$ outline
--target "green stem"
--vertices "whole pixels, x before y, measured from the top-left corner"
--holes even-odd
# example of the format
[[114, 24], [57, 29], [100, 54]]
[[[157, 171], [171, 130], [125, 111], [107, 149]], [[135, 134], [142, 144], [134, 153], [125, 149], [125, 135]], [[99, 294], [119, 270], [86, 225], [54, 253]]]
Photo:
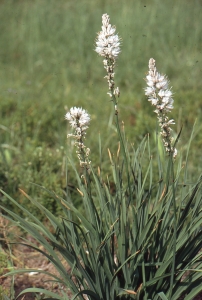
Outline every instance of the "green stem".
[[121, 150], [123, 154], [124, 159], [126, 166], [127, 179], [128, 183], [129, 195], [129, 199], [128, 206], [132, 199], [132, 194], [130, 182], [129, 167], [126, 151], [122, 134], [120, 128], [118, 114], [117, 105], [118, 105], [116, 97], [114, 93], [115, 88], [114, 87], [114, 72], [115, 60], [108, 58], [107, 59], [107, 63], [109, 68], [108, 77], [108, 81], [111, 85], [110, 86], [110, 91], [112, 99], [113, 105], [114, 103], [115, 115], [115, 121], [118, 134], [120, 140]]
[[[86, 154], [85, 148], [86, 148], [83, 141], [84, 138], [82, 132], [81, 135], [78, 141], [79, 145], [83, 145], [85, 147], [77, 146], [78, 151], [79, 149], [78, 157], [80, 161], [80, 164], [83, 170], [83, 176], [85, 177], [86, 181], [87, 189], [86, 189], [89, 196], [91, 197], [91, 192], [90, 179], [90, 175], [88, 171], [88, 165], [85, 164], [88, 163], [88, 158]], [[81, 164], [84, 163], [84, 165]], [[79, 123], [78, 126], [79, 128]]]
[[[89, 195], [90, 196], [91, 196], [90, 181], [90, 175], [88, 171], [88, 169], [86, 165], [85, 165], [81, 167], [83, 168], [83, 174], [86, 180], [87, 186], [87, 191]], [[80, 153], [82, 158], [82, 161], [85, 162], [86, 162], [86, 154], [84, 149], [82, 148]], [[82, 138], [81, 141], [82, 143]]]
[[[128, 205], [131, 202], [132, 198], [132, 193], [130, 183], [130, 177], [129, 172], [128, 161], [127, 157], [124, 143], [122, 135], [120, 128], [118, 115], [118, 111], [116, 109], [115, 112], [115, 117], [116, 129], [117, 127], [118, 134], [120, 141], [121, 148], [124, 158], [126, 166], [127, 177], [129, 192], [129, 197], [130, 197]], [[112, 88], [111, 92], [113, 96], [112, 95], [112, 100], [114, 104], [114, 107], [117, 106], [117, 101], [115, 95], [113, 93], [114, 88]]]
[[173, 250], [173, 255], [172, 266], [170, 282], [170, 286], [169, 299], [171, 299], [172, 295], [173, 285], [174, 279], [175, 267], [176, 253], [176, 249], [177, 231], [177, 213], [176, 209], [175, 194], [174, 177], [174, 171], [173, 164], [172, 151], [170, 154], [171, 173], [172, 183], [173, 196], [173, 200], [174, 218], [174, 233]]

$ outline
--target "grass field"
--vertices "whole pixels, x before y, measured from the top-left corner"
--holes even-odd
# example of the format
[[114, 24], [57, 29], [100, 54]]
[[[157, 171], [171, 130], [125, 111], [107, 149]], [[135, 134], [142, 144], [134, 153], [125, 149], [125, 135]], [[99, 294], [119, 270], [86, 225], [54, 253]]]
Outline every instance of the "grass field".
[[[0, 186], [7, 192], [23, 201], [18, 191], [18, 187], [25, 189], [29, 194], [40, 198], [41, 192], [37, 192], [30, 182], [41, 184], [60, 193], [66, 186], [66, 153], [73, 151], [70, 143], [66, 141], [67, 125], [64, 116], [70, 106], [81, 106], [89, 111], [92, 119], [86, 142], [91, 149], [91, 159], [93, 164], [97, 165], [99, 160], [98, 132], [100, 132], [103, 148], [103, 156], [106, 157], [108, 146], [114, 150], [117, 146], [117, 138], [113, 123], [112, 111], [107, 94], [107, 84], [103, 78], [105, 74], [101, 59], [94, 51], [96, 33], [101, 29], [101, 15], [106, 12], [110, 15], [112, 24], [116, 24], [117, 30], [122, 39], [122, 50], [116, 71], [116, 82], [121, 92], [119, 103], [120, 117], [125, 123], [126, 134], [130, 142], [137, 143], [149, 132], [152, 144], [156, 125], [156, 117], [150, 104], [145, 97], [143, 89], [145, 85], [144, 78], [148, 68], [149, 57], [155, 58], [158, 70], [168, 75], [173, 87], [175, 106], [172, 117], [176, 120], [176, 134], [183, 127], [181, 138], [178, 149], [186, 150], [194, 123], [196, 119], [195, 136], [191, 149], [190, 174], [198, 174], [202, 164], [201, 150], [202, 144], [201, 122], [202, 118], [202, 91], [201, 87], [202, 63], [202, 31], [201, 27], [202, 11], [202, 4], [200, 0], [146, 0], [142, 1], [88, 0], [75, 1], [71, 0], [0, 0], [0, 7], [0, 112], [1, 116], [0, 123]], [[43, 202], [54, 209], [54, 203], [47, 196], [43, 195]]]

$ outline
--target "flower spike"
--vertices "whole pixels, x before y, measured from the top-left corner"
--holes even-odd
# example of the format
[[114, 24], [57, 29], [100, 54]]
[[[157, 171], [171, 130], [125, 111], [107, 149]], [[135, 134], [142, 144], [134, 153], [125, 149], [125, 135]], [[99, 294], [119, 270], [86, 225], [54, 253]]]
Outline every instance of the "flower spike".
[[66, 118], [69, 122], [71, 126], [75, 131], [74, 134], [68, 134], [68, 137], [73, 137], [76, 141], [75, 140], [75, 144], [77, 147], [77, 155], [79, 159], [81, 168], [82, 167], [86, 167], [88, 171], [89, 169], [90, 162], [88, 158], [90, 151], [91, 150], [84, 145], [84, 141], [86, 133], [86, 131], [89, 126], [90, 119], [90, 115], [83, 109], [82, 108], [72, 107], [69, 112], [65, 115], [65, 120]]
[[149, 61], [149, 71], [146, 77], [147, 86], [145, 89], [145, 95], [148, 96], [148, 100], [157, 108], [153, 111], [157, 114], [157, 116], [161, 130], [161, 134], [163, 139], [163, 143], [167, 152], [175, 158], [177, 154], [177, 150], [172, 146], [172, 142], [171, 131], [170, 125], [175, 124], [173, 119], [169, 120], [167, 115], [173, 108], [173, 104], [174, 100], [172, 98], [172, 92], [169, 88], [169, 82], [166, 76], [158, 73], [155, 65], [155, 61], [152, 57]]
[[102, 30], [98, 33], [96, 41], [96, 46], [95, 50], [99, 55], [104, 57], [103, 63], [105, 68], [108, 74], [104, 77], [107, 79], [109, 88], [109, 92], [107, 93], [110, 97], [114, 104], [115, 109], [115, 113], [118, 114], [117, 104], [116, 96], [118, 96], [119, 98], [120, 92], [118, 87], [115, 88], [114, 78], [115, 74], [114, 72], [115, 64], [116, 61], [120, 52], [120, 41], [121, 41], [117, 33], [115, 35], [116, 27], [111, 25], [110, 23], [110, 19], [108, 14], [103, 14], [102, 19]]
[[99, 55], [108, 58], [115, 60], [118, 56], [120, 52], [120, 40], [119, 36], [116, 34], [115, 35], [116, 27], [111, 25], [109, 15], [105, 14], [103, 14], [102, 19], [102, 31], [99, 32], [97, 37], [96, 44], [97, 46], [95, 50]]

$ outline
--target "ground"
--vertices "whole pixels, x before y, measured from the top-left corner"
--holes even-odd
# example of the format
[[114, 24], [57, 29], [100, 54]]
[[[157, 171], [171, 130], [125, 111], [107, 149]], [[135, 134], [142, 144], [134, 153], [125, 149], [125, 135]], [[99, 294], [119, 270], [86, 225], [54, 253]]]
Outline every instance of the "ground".
[[[25, 268], [40, 269], [49, 272], [53, 274], [58, 275], [58, 274], [53, 265], [40, 253], [30, 248], [20, 245], [16, 245], [13, 249], [13, 262], [16, 268]], [[23, 290], [26, 288], [30, 288], [34, 287], [47, 289], [53, 292], [61, 294], [60, 289], [62, 288], [56, 283], [49, 281], [51, 277], [42, 273], [34, 273], [26, 273], [15, 275], [14, 284], [15, 297]], [[5, 278], [0, 278], [0, 284], [5, 290], [9, 291], [12, 286], [12, 281], [10, 277]], [[27, 293], [24, 297], [24, 294], [17, 299], [32, 300], [36, 299], [34, 293]], [[69, 269], [67, 265], [67, 271]], [[1, 294], [0, 297], [1, 300]], [[38, 298], [41, 299], [43, 298]]]

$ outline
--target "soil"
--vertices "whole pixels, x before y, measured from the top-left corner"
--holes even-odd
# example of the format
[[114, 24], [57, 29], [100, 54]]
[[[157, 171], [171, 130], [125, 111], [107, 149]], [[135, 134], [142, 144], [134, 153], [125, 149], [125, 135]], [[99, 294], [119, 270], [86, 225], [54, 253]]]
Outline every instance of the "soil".
[[[62, 295], [62, 291], [66, 293], [69, 296], [71, 296], [70, 291], [65, 289], [64, 287], [53, 281], [54, 278], [46, 274], [39, 272], [33, 272], [16, 274], [13, 281], [12, 276], [8, 277], [2, 276], [11, 270], [8, 267], [7, 262], [12, 262], [9, 266], [16, 270], [23, 269], [34, 269], [48, 272], [57, 276], [60, 277], [56, 269], [43, 254], [27, 246], [22, 245], [23, 240], [18, 237], [23, 235], [19, 228], [9, 224], [9, 222], [0, 216], [0, 300], [3, 300], [2, 294], [7, 294], [10, 300], [14, 300], [24, 289], [31, 288], [38, 288], [45, 289], [54, 293]], [[17, 298], [19, 300], [39, 300], [43, 299], [43, 295], [37, 296], [37, 299], [34, 293], [27, 293], [22, 295]], [[32, 237], [27, 235], [26, 237], [26, 241], [33, 243], [39, 248], [44, 251], [44, 250]], [[63, 262], [61, 256], [61, 260], [66, 268], [67, 272], [71, 271], [69, 267], [66, 262]], [[2, 260], [2, 256], [3, 257], [8, 258]], [[13, 241], [18, 243], [12, 244]]]
[[[24, 289], [29, 288], [39, 288], [46, 289], [55, 293], [61, 295], [61, 290], [65, 291], [63, 287], [57, 283], [53, 282], [53, 278], [51, 276], [38, 272], [32, 272], [28, 273], [23, 273], [15, 275], [13, 283], [11, 277], [0, 277], [0, 286], [10, 297], [10, 291], [14, 289], [14, 297], [9, 298], [15, 299]], [[50, 263], [46, 257], [37, 251], [25, 246], [19, 244], [13, 247], [12, 254], [12, 258], [15, 269], [26, 268], [34, 269], [43, 270], [52, 274], [59, 276], [58, 272], [55, 270], [54, 266]], [[35, 300], [36, 298], [34, 293], [27, 293], [18, 297], [19, 300]], [[4, 273], [8, 272], [9, 270], [5, 268]], [[70, 291], [65, 292], [70, 296]], [[67, 272], [69, 271], [69, 267], [67, 265]], [[0, 300], [1, 298], [1, 289], [0, 291]], [[42, 296], [36, 299], [42, 299]]]

